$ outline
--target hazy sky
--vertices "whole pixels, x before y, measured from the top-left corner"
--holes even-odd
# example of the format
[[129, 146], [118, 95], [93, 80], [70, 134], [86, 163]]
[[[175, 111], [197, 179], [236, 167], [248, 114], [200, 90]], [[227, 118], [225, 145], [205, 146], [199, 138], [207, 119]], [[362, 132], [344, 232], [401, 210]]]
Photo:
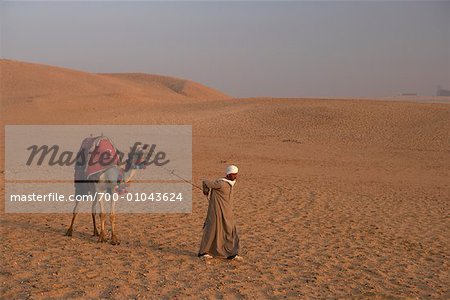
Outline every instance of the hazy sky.
[[438, 84], [450, 89], [450, 1], [394, 2], [390, 1], [348, 2], [341, 1], [299, 2], [139, 2], [125, 1], [117, 2], [26, 2], [10, 1], [0, 3], [1, 56], [5, 58], [62, 66], [92, 72], [144, 72], [186, 78], [211, 86], [237, 97], [259, 96], [352, 97], [390, 96], [405, 92], [417, 93], [421, 95], [434, 95]]

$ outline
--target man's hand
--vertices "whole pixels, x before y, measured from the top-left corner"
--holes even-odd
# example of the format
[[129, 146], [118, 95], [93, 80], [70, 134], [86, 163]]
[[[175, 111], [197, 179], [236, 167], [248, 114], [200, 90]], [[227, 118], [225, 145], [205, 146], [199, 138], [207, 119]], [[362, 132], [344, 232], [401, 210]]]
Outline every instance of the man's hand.
[[210, 190], [206, 184], [204, 180], [203, 183], [203, 194], [207, 196], [208, 195]]

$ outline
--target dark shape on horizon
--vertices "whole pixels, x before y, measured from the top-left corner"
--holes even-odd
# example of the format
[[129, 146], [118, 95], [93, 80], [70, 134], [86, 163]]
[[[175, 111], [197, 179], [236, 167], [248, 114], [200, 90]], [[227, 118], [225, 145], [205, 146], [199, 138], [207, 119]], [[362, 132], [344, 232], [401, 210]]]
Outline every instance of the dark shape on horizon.
[[436, 96], [450, 96], [450, 90], [446, 89], [444, 89], [439, 85], [437, 88]]

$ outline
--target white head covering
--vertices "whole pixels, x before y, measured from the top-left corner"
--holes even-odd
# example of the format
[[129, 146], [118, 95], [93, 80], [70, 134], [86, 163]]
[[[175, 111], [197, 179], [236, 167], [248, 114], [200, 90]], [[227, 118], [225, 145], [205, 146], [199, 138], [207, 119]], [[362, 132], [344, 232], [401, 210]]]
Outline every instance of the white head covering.
[[226, 175], [231, 174], [239, 173], [238, 172], [238, 167], [234, 165], [231, 165], [227, 167], [226, 170]]

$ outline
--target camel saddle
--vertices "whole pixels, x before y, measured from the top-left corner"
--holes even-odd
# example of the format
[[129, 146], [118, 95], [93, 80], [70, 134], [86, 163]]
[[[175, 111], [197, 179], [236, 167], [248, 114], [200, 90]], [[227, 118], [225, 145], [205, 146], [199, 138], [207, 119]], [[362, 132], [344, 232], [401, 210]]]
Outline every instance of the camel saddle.
[[100, 176], [106, 169], [117, 166], [119, 162], [118, 150], [109, 138], [102, 136], [92, 137], [92, 136], [84, 139], [77, 154], [77, 158], [74, 170], [75, 192], [77, 194], [87, 194], [92, 191], [93, 183], [97, 182]]

